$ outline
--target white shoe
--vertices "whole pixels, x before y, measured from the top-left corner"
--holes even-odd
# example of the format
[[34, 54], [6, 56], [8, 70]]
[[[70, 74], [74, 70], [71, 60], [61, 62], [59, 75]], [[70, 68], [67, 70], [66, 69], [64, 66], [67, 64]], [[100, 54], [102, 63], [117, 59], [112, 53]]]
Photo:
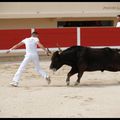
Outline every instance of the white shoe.
[[18, 87], [18, 82], [13, 81], [14, 82], [12, 82], [9, 84], [15, 87]]
[[47, 76], [46, 79], [49, 85], [51, 82], [51, 80], [49, 76]]

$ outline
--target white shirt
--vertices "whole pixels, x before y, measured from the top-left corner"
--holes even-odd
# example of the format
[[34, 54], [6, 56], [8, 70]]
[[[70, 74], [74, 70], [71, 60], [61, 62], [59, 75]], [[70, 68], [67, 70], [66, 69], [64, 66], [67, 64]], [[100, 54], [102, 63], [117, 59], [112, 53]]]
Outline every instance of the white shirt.
[[117, 22], [117, 23], [116, 27], [120, 27], [120, 22]]
[[23, 40], [21, 41], [25, 44], [26, 50], [26, 54], [37, 54], [37, 42], [39, 42], [39, 39], [35, 37], [28, 37], [30, 38], [26, 38]]

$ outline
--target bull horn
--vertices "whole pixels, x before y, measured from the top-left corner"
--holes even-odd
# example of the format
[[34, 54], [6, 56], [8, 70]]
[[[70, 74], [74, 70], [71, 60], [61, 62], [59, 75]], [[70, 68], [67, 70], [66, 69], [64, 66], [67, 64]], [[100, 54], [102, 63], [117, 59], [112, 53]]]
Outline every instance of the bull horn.
[[62, 52], [62, 49], [60, 48], [58, 43], [55, 45], [57, 46], [60, 53]]
[[[47, 54], [48, 56], [54, 54], [47, 48], [48, 53]], [[51, 54], [48, 54], [49, 53]]]
[[60, 54], [62, 52], [61, 48], [58, 47]]

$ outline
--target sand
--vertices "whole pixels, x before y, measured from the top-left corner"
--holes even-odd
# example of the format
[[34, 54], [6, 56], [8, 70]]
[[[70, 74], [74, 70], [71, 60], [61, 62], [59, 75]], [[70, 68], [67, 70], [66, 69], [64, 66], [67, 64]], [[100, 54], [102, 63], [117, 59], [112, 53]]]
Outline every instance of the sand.
[[85, 72], [81, 78], [81, 82], [79, 86], [74, 86], [75, 80], [76, 82], [77, 74], [71, 77], [70, 87], [66, 86], [65, 78], [66, 80], [66, 75], [70, 69], [70, 67], [65, 65], [53, 74], [53, 72], [49, 70], [50, 60], [41, 60], [40, 64], [42, 69], [49, 73], [52, 81], [50, 85], [47, 85], [47, 82], [40, 76], [36, 72], [32, 63], [29, 63], [25, 71], [22, 75], [22, 77], [18, 87], [13, 87], [9, 85], [13, 77], [21, 62], [21, 61], [0, 62], [0, 118], [116, 118], [120, 117], [120, 72], [107, 72], [109, 71], [102, 72], [98, 71], [92, 72]]

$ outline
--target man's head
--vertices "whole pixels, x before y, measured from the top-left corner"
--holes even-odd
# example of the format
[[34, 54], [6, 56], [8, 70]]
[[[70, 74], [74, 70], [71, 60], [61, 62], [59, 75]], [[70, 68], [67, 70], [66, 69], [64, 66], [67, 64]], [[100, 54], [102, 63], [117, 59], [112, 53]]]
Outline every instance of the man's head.
[[35, 31], [33, 32], [32, 33], [33, 38], [34, 37], [38, 37], [38, 33]]
[[117, 15], [117, 18], [120, 22], [120, 15]]

